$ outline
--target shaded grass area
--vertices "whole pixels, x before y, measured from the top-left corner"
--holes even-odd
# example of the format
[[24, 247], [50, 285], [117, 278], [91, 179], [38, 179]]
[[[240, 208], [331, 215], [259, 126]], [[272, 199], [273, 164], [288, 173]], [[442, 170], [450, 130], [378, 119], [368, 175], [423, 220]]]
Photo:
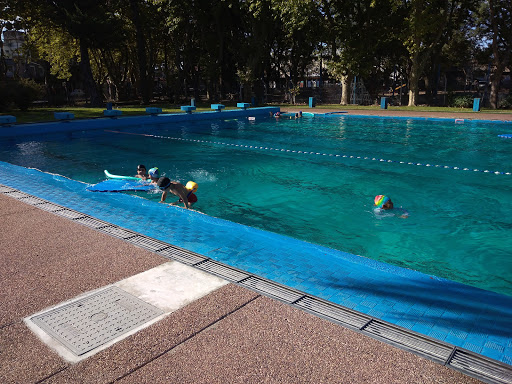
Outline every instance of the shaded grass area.
[[[14, 115], [19, 123], [44, 122], [55, 121], [53, 112], [70, 112], [74, 114], [76, 119], [86, 119], [103, 117], [103, 112], [105, 108], [95, 108], [84, 106], [68, 106], [64, 107], [37, 107], [33, 108], [28, 111], [23, 111], [15, 109], [3, 114]], [[433, 107], [425, 106], [412, 107], [402, 106], [391, 106], [387, 109], [391, 111], [434, 112], [458, 112], [479, 114], [470, 108]], [[369, 106], [330, 104], [324, 105], [316, 105], [315, 110], [329, 109], [346, 110], [380, 110], [380, 106]], [[138, 105], [119, 105], [112, 108], [122, 110], [122, 116], [134, 116], [146, 114], [146, 106]], [[155, 107], [162, 108], [162, 113], [183, 113], [178, 105], [160, 104], [152, 104], [151, 107]], [[294, 110], [308, 107], [307, 105], [273, 104], [271, 106], [280, 107], [284, 110]], [[195, 112], [207, 111], [211, 111], [210, 103], [196, 103], [197, 108]], [[482, 109], [481, 112], [512, 115], [512, 110], [502, 110]], [[227, 109], [236, 109], [236, 102], [230, 102], [228, 103], [223, 103]]]

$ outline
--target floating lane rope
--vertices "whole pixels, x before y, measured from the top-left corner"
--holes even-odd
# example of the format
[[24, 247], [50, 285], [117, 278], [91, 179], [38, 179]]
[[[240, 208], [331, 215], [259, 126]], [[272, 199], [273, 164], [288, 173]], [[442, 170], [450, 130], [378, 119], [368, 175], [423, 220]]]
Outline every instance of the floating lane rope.
[[336, 154], [307, 151], [294, 150], [279, 148], [267, 147], [251, 145], [237, 144], [228, 143], [213, 141], [202, 140], [163, 136], [149, 134], [133, 133], [108, 130], [104, 130], [106, 132], [131, 135], [135, 135], [155, 138], [189, 142], [212, 144], [243, 148], [264, 150], [293, 153], [309, 155], [315, 155], [332, 157], [356, 159], [382, 162], [416, 166], [430, 167], [455, 170], [476, 172], [489, 173], [500, 175], [512, 175], [512, 172], [492, 171], [488, 170], [474, 169], [463, 167], [412, 162], [392, 160], [366, 156], [359, 156], [343, 154]]

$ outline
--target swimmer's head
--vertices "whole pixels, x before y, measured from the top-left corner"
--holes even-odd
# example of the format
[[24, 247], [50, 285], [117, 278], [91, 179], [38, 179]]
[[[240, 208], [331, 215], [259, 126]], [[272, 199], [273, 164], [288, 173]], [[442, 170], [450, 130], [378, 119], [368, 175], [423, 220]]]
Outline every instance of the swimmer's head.
[[137, 167], [137, 171], [144, 171], [145, 173], [146, 169], [145, 165], [141, 164], [140, 163]]
[[171, 185], [171, 182], [169, 178], [165, 177], [160, 177], [157, 182], [157, 187], [158, 185], [159, 189], [164, 190]]
[[198, 184], [192, 181], [188, 181], [186, 185], [186, 189], [192, 192], [196, 192], [198, 188]]
[[156, 178], [157, 180], [160, 176], [159, 169], [156, 167], [152, 167], [148, 172], [148, 173], [151, 178]]
[[388, 196], [382, 195], [377, 195], [375, 198], [374, 202], [376, 207], [378, 208], [385, 209], [391, 209], [393, 208], [393, 204], [391, 200]]

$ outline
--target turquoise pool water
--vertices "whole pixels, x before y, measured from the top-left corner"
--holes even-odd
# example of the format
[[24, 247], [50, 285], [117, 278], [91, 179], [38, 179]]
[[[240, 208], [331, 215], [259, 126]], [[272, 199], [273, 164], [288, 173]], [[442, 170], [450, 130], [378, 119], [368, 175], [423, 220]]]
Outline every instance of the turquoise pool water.
[[[138, 162], [148, 167], [157, 166], [170, 177], [183, 182], [193, 180], [199, 183], [197, 209], [209, 215], [282, 234], [494, 291], [512, 295], [512, 241], [510, 235], [512, 220], [510, 204], [512, 175], [503, 174], [512, 171], [510, 148], [512, 141], [498, 138], [498, 134], [507, 132], [506, 125], [475, 123], [454, 124], [453, 120], [441, 121], [343, 117], [319, 117], [295, 120], [262, 118], [251, 122], [245, 118], [125, 128], [118, 132], [96, 131], [1, 139], [0, 160], [26, 167], [32, 167], [88, 183], [96, 183], [104, 179], [103, 168], [117, 174], [134, 174]], [[397, 206], [403, 206], [411, 213], [408, 219], [376, 217], [373, 212], [373, 199], [376, 194], [389, 194]], [[140, 195], [154, 203], [159, 200], [159, 193]], [[503, 173], [485, 173], [480, 170], [498, 171]], [[452, 167], [471, 169], [466, 172]]]

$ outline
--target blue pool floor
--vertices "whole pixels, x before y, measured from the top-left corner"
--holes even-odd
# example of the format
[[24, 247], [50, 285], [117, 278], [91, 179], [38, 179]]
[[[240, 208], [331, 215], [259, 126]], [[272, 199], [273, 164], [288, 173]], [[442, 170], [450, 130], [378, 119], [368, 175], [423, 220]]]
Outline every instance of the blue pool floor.
[[358, 256], [208, 216], [200, 213], [153, 202], [140, 197], [119, 193], [88, 192], [85, 184], [59, 176], [0, 162], [0, 183], [134, 231], [198, 253], [218, 261], [369, 315], [508, 364], [512, 366], [512, 297], [491, 292]]

